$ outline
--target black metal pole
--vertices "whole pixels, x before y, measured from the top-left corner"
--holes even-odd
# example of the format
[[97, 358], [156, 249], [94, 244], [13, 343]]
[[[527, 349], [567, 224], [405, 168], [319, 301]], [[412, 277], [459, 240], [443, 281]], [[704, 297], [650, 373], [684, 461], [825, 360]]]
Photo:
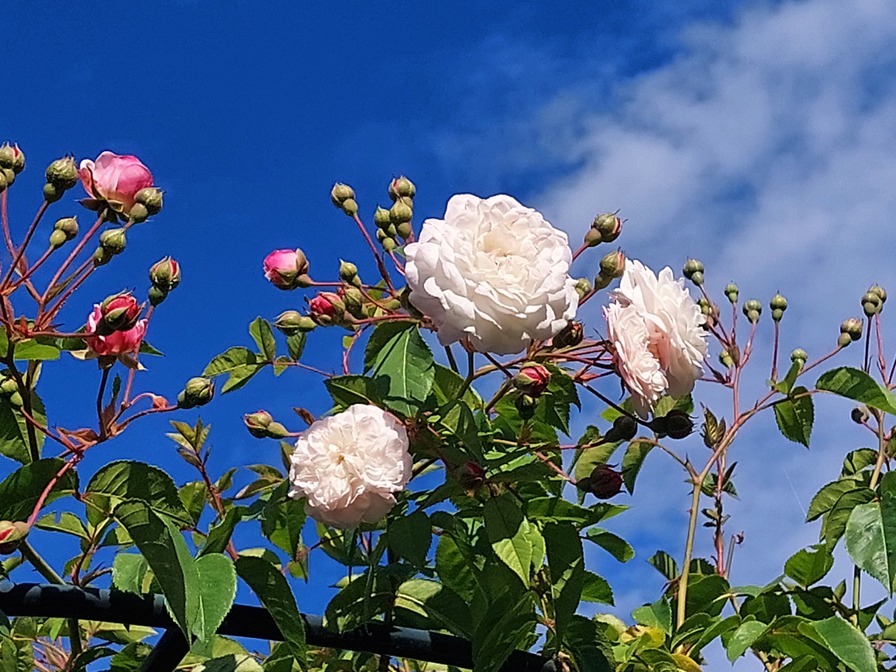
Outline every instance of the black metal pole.
[[[20, 584], [2, 583], [0, 587], [0, 611], [9, 616], [22, 616], [66, 618], [70, 617], [160, 628], [180, 634], [167, 612], [161, 594], [143, 597], [112, 590], [45, 584]], [[367, 652], [468, 668], [472, 667], [472, 644], [467, 640], [436, 632], [372, 623], [361, 629], [339, 634], [325, 629], [319, 616], [303, 615], [308, 645]], [[283, 637], [269, 613], [261, 607], [235, 604], [218, 629], [218, 634], [281, 641]], [[553, 672], [553, 662], [541, 656], [527, 652], [514, 651], [502, 668], [500, 672]], [[173, 655], [177, 653], [173, 633], [165, 648]]]
[[136, 672], [174, 672], [189, 651], [190, 647], [182, 632], [176, 626], [167, 629], [140, 667]]

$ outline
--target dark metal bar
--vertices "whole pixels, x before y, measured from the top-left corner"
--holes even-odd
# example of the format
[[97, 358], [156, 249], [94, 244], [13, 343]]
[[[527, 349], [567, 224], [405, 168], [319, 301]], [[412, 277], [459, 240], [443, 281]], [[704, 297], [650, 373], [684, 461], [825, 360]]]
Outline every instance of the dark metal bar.
[[[42, 584], [20, 584], [2, 583], [0, 587], [0, 611], [10, 616], [54, 617], [104, 621], [166, 629], [170, 632], [178, 629], [167, 613], [162, 595], [142, 597], [113, 590]], [[472, 644], [467, 640], [436, 632], [392, 626], [376, 622], [354, 631], [337, 633], [324, 629], [321, 616], [303, 615], [308, 645], [367, 652], [468, 668], [472, 667]], [[218, 634], [281, 641], [283, 637], [269, 613], [261, 607], [235, 604], [218, 629]], [[541, 656], [527, 652], [514, 651], [500, 672], [551, 672], [555, 668], [553, 662]]]
[[137, 672], [174, 672], [189, 651], [189, 644], [178, 627], [172, 627], [167, 629], [140, 667]]

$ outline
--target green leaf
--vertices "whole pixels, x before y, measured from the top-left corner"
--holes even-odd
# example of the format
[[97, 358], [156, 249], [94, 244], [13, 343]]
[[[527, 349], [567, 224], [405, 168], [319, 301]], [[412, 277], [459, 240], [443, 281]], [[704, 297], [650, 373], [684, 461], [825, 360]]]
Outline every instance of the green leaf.
[[94, 524], [109, 516], [120, 502], [126, 500], [137, 500], [150, 504], [155, 512], [167, 516], [182, 526], [192, 526], [193, 520], [181, 502], [176, 485], [168, 474], [154, 466], [140, 462], [123, 460], [110, 463], [100, 469], [90, 480], [82, 496], [87, 505], [88, 520]]
[[485, 501], [483, 512], [484, 522], [489, 541], [497, 557], [513, 571], [528, 589], [529, 584], [532, 549], [528, 540], [528, 530], [529, 524], [522, 511], [511, 494], [506, 493]]
[[632, 495], [634, 492], [635, 480], [648, 453], [653, 449], [654, 445], [645, 441], [633, 440], [627, 447], [623, 458], [621, 467], [624, 484]]
[[198, 615], [200, 586], [198, 570], [190, 554], [183, 536], [165, 517], [155, 514], [151, 505], [143, 501], [125, 501], [114, 508], [114, 516], [127, 531], [153, 571], [172, 617], [189, 639]]
[[594, 528], [588, 530], [585, 534], [586, 539], [596, 544], [608, 552], [620, 562], [627, 562], [633, 558], [635, 554], [633, 547], [622, 538], [606, 530], [598, 528]]
[[795, 361], [791, 365], [783, 379], [772, 386], [775, 390], [786, 395], [790, 394], [791, 391], [799, 374], [803, 367], [803, 363], [799, 361]]
[[677, 564], [673, 557], [664, 551], [659, 550], [646, 561], [655, 568], [665, 577], [667, 581], [671, 581], [675, 579], [679, 576], [679, 572]]
[[806, 588], [822, 579], [830, 570], [833, 566], [834, 559], [829, 550], [824, 545], [817, 545], [807, 549], [802, 549], [788, 559], [785, 564], [784, 570], [786, 575], [795, 581], [801, 586]]
[[564, 641], [565, 631], [577, 608], [582, 595], [585, 581], [584, 555], [582, 545], [576, 528], [571, 523], [547, 524], [542, 531], [546, 548], [547, 559], [551, 583], [550, 587], [554, 610], [554, 628], [558, 646]]
[[806, 522], [810, 522], [818, 518], [832, 510], [842, 495], [849, 491], [859, 489], [866, 489], [861, 482], [853, 478], [842, 478], [825, 485], [818, 491], [811, 501], [808, 510], [806, 518]]
[[841, 476], [847, 476], [855, 474], [876, 463], [878, 451], [868, 448], [861, 448], [849, 452], [844, 459], [841, 472]]
[[[4, 455], [21, 463], [26, 464], [32, 461], [29, 447], [28, 430], [28, 422], [19, 408], [11, 404], [8, 397], [0, 397], [0, 454]], [[45, 408], [39, 396], [32, 390], [30, 394], [32, 410], [32, 416], [38, 422], [45, 426], [47, 421]], [[42, 432], [35, 430], [36, 444], [39, 450], [43, 445], [45, 437]]]
[[83, 523], [75, 514], [67, 511], [63, 511], [56, 514], [50, 513], [37, 520], [34, 526], [40, 529], [64, 533], [86, 540], [90, 540], [90, 535]]
[[236, 572], [232, 562], [222, 554], [212, 553], [195, 559], [195, 566], [198, 573], [199, 597], [198, 615], [192, 627], [192, 631], [200, 642], [210, 644], [223, 620], [232, 606], [236, 593]]
[[[0, 511], [3, 519], [11, 521], [24, 521], [29, 517], [44, 491], [64, 465], [64, 460], [57, 458], [50, 458], [24, 465], [5, 478], [0, 484]], [[77, 477], [73, 470], [68, 470], [54, 485], [44, 502], [44, 506], [75, 491], [78, 484]]]
[[384, 322], [376, 327], [368, 342], [365, 354], [365, 371], [369, 371], [373, 378], [385, 377], [389, 383], [388, 393], [385, 400], [388, 408], [405, 416], [414, 416], [428, 396], [435, 378], [434, 360], [431, 351], [422, 338], [416, 325], [412, 323], [394, 322]]
[[250, 587], [270, 614], [291, 650], [297, 661], [303, 661], [305, 657], [305, 635], [304, 622], [298, 610], [291, 590], [286, 580], [274, 565], [259, 557], [242, 556], [235, 561], [236, 572]]
[[21, 360], [40, 361], [57, 360], [60, 356], [60, 349], [52, 345], [44, 344], [39, 342], [34, 339], [29, 339], [15, 343], [14, 360]]
[[469, 458], [481, 464], [485, 462], [478, 428], [474, 417], [469, 407], [461, 402], [450, 402], [446, 406], [439, 409], [439, 413], [441, 417], [439, 424], [445, 431], [459, 441], [464, 452]]
[[832, 653], [843, 663], [855, 672], [876, 672], [878, 668], [874, 650], [865, 635], [846, 620], [836, 616], [824, 620], [806, 624], [804, 627], [813, 629]]
[[256, 374], [264, 368], [265, 364], [258, 364], [254, 365], [249, 365], [235, 368], [231, 370], [227, 379], [221, 389], [222, 394], [239, 389], [246, 385]]
[[260, 352], [268, 362], [272, 362], [276, 356], [276, 343], [271, 325], [265, 320], [259, 316], [249, 324], [249, 332]]
[[241, 521], [246, 511], [246, 507], [241, 507], [235, 506], [228, 509], [224, 519], [216, 525], [210, 527], [204, 544], [197, 555], [200, 557], [209, 554], [221, 553], [226, 549], [236, 525]]
[[387, 529], [389, 547], [396, 553], [416, 566], [421, 567], [426, 566], [426, 560], [432, 540], [432, 526], [426, 513], [421, 510], [417, 509], [413, 513], [390, 520]]
[[[458, 401], [457, 397], [464, 385], [465, 381], [463, 377], [451, 369], [436, 363], [434, 367], [434, 380], [432, 390], [437, 406], [443, 406], [449, 402]], [[460, 401], [471, 408], [480, 408], [483, 402], [472, 386], [468, 386]]]
[[614, 605], [614, 599], [612, 589], [609, 583], [602, 577], [587, 570], [584, 576], [581, 599], [583, 601]]
[[514, 649], [528, 649], [532, 644], [535, 619], [532, 607], [532, 594], [527, 592], [516, 598], [507, 598], [492, 603], [481, 619], [472, 638], [474, 670], [478, 672], [497, 672]]
[[302, 332], [287, 336], [287, 347], [290, 358], [294, 361], [299, 361], [303, 353], [307, 338], [307, 333]]
[[732, 663], [744, 654], [767, 628], [766, 624], [760, 622], [755, 620], [746, 620], [735, 630], [726, 644], [727, 656]]
[[[847, 552], [855, 564], [880, 582], [892, 595], [893, 589], [893, 577], [896, 572], [896, 521], [892, 495], [886, 496], [879, 502], [869, 502], [855, 507], [847, 522], [845, 536]], [[887, 512], [883, 512], [885, 505]]]
[[632, 616], [638, 624], [658, 628], [668, 635], [672, 634], [672, 613], [669, 601], [661, 597], [658, 601], [652, 604], [647, 604], [633, 610]]
[[868, 374], [858, 369], [849, 367], [841, 367], [828, 371], [820, 376], [816, 384], [817, 389], [830, 392], [892, 414], [896, 414], [896, 396], [878, 383]]
[[[805, 387], [800, 386], [793, 389], [792, 396], [774, 404], [775, 417], [780, 431], [785, 438], [808, 447], [814, 420], [814, 404]], [[807, 396], [795, 396], [805, 394]]]
[[345, 408], [354, 404], [366, 404], [378, 406], [382, 406], [389, 391], [388, 381], [384, 378], [373, 378], [357, 375], [328, 378], [324, 383], [337, 406]]
[[436, 550], [435, 563], [436, 571], [443, 584], [450, 588], [468, 602], [472, 601], [476, 587], [473, 571], [472, 553], [461, 544], [448, 531], [440, 535]]
[[[423, 579], [412, 579], [401, 584], [396, 592], [395, 609], [409, 612], [425, 619], [422, 623], [410, 620], [409, 625], [426, 629], [446, 629], [460, 637], [469, 638], [471, 634], [471, 618], [469, 606], [464, 600], [442, 583]], [[404, 614], [403, 621], [408, 619], [409, 614]]]
[[257, 355], [247, 348], [243, 347], [231, 347], [221, 354], [213, 358], [205, 368], [202, 375], [208, 377], [212, 377], [231, 372], [239, 368], [257, 364]]
[[572, 405], [580, 407], [580, 402], [575, 383], [567, 372], [557, 366], [546, 364], [545, 367], [551, 372], [551, 379], [546, 391], [541, 395], [539, 405], [543, 407], [543, 420], [568, 436], [570, 431], [569, 427], [570, 409]]
[[150, 568], [145, 556], [134, 553], [117, 553], [113, 559], [112, 580], [113, 586], [118, 590], [142, 596], [146, 591], [144, 584], [145, 579]]

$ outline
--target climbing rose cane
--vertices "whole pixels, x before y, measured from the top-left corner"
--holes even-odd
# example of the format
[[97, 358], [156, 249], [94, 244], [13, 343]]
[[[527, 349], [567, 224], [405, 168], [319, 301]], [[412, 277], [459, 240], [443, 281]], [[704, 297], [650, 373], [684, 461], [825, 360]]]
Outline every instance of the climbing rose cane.
[[292, 485], [289, 495], [295, 498], [306, 497], [306, 509], [312, 518], [337, 528], [352, 528], [363, 522], [375, 522], [389, 512], [396, 502], [394, 493], [401, 491], [410, 479], [412, 462], [408, 449], [408, 437], [404, 427], [395, 417], [372, 405], [353, 405], [341, 413], [315, 422], [299, 436], [291, 461], [289, 478]]
[[440, 342], [446, 345], [466, 338], [477, 351], [505, 354], [517, 353], [525, 349], [530, 340], [547, 340], [559, 332], [574, 317], [578, 303], [575, 282], [568, 273], [572, 258], [566, 234], [556, 229], [535, 210], [522, 205], [509, 195], [498, 195], [485, 199], [467, 194], [453, 196], [448, 202], [444, 219], [429, 219], [424, 222], [418, 241], [406, 246], [407, 263], [406, 271], [411, 303], [432, 320], [437, 329]]

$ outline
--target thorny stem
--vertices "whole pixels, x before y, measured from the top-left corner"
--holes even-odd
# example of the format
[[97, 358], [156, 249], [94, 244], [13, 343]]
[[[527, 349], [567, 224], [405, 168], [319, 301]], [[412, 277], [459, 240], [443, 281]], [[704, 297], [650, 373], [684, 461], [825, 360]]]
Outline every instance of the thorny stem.
[[577, 484], [575, 480], [561, 468], [556, 465], [550, 458], [539, 451], [534, 451], [534, 455], [557, 473], [562, 478], [573, 485]]
[[[14, 254], [14, 258], [5, 275], [0, 283], [0, 286], [6, 287], [13, 273], [18, 270], [26, 249], [31, 240], [39, 222], [49, 205], [48, 201], [44, 200], [27, 231], [21, 246]], [[21, 269], [23, 273], [27, 269]]]
[[[25, 539], [20, 544], [19, 550], [22, 554], [42, 576], [52, 583], [59, 585], [65, 585], [65, 582]], [[68, 618], [67, 622], [69, 633], [72, 657], [79, 655], [83, 650], [80, 635], [80, 626], [76, 618]]]
[[15, 247], [11, 238], [8, 215], [8, 190], [5, 190], [0, 197], [0, 209], [2, 209], [2, 214], [0, 214], [0, 219], [2, 219], [2, 225], [3, 233], [7, 248], [11, 255], [15, 255]]
[[98, 230], [106, 220], [106, 214], [104, 209], [98, 216], [95, 222], [58, 269], [47, 286], [47, 289], [41, 299], [41, 305], [45, 304], [49, 292], [53, 288], [86, 245], [89, 240]]
[[375, 259], [380, 275], [386, 283], [389, 290], [394, 292], [394, 287], [388, 272], [382, 258], [359, 216], [356, 213], [353, 218], [366, 241]]
[[10, 285], [10, 290], [14, 290], [29, 279], [33, 273], [47, 261], [55, 250], [52, 246], [47, 249], [37, 261], [28, 267], [24, 274], [23, 274]]

